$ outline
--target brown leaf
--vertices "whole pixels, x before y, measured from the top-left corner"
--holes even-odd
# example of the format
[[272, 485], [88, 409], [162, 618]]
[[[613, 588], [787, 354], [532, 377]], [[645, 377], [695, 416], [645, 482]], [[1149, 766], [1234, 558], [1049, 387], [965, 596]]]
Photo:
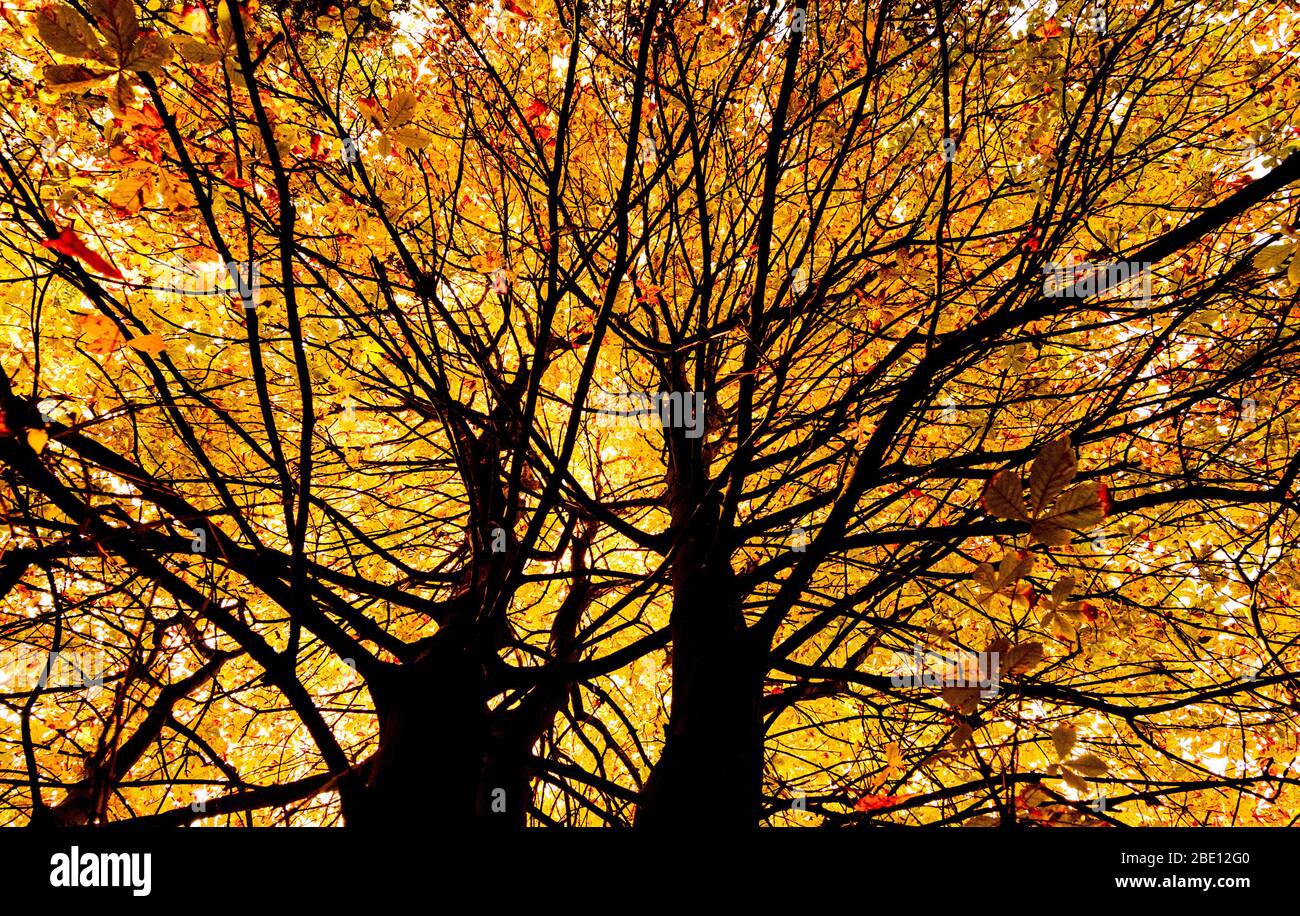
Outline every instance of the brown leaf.
[[48, 88], [58, 92], [72, 91], [86, 88], [96, 85], [111, 74], [107, 72], [95, 70], [79, 64], [77, 65], [53, 65], [45, 67], [43, 73], [44, 79]]
[[1067, 437], [1062, 437], [1047, 445], [1040, 453], [1033, 463], [1030, 474], [1030, 509], [1033, 516], [1038, 517], [1052, 500], [1056, 498], [1074, 477], [1077, 470], [1075, 455]]
[[214, 64], [222, 59], [222, 50], [206, 43], [187, 36], [182, 36], [173, 39], [172, 44], [177, 53], [185, 60], [191, 63], [201, 65]]
[[1093, 754], [1084, 754], [1068, 762], [1067, 766], [1079, 773], [1092, 778], [1104, 776], [1108, 773], [1107, 764], [1100, 758]]
[[1058, 527], [1080, 530], [1090, 528], [1099, 523], [1103, 517], [1099, 494], [1095, 484], [1082, 482], [1072, 487], [1063, 494], [1053, 507], [1051, 514], [1043, 519]]
[[138, 22], [133, 0], [90, 0], [88, 5], [101, 29], [109, 40], [109, 49], [115, 61], [124, 61], [130, 52], [139, 32]]
[[123, 69], [128, 70], [149, 72], [155, 74], [159, 73], [172, 58], [172, 48], [169, 42], [162, 36], [152, 32], [142, 33], [123, 59]]
[[1047, 521], [1036, 521], [1031, 524], [1030, 533], [1032, 538], [1041, 543], [1050, 546], [1062, 546], [1069, 543], [1073, 536], [1071, 531]]
[[88, 23], [73, 9], [60, 3], [54, 3], [40, 10], [37, 16], [38, 34], [49, 49], [64, 55], [95, 60], [100, 58], [103, 52], [103, 44]]
[[1003, 470], [995, 474], [986, 485], [983, 497], [983, 504], [988, 513], [998, 518], [1024, 520], [1029, 518], [1025, 508], [1023, 497], [1023, 484], [1018, 474], [1010, 470]]
[[989, 655], [995, 655], [999, 657], [1005, 656], [1010, 650], [1012, 645], [1009, 639], [1004, 637], [1000, 637], [989, 643], [984, 652]]
[[941, 691], [940, 697], [956, 711], [964, 715], [970, 715], [976, 710], [979, 697], [979, 689], [971, 687], [950, 687]]
[[1001, 673], [1010, 676], [1026, 673], [1043, 662], [1044, 649], [1042, 644], [1038, 642], [1028, 642], [1015, 645], [1003, 655], [1001, 666]]

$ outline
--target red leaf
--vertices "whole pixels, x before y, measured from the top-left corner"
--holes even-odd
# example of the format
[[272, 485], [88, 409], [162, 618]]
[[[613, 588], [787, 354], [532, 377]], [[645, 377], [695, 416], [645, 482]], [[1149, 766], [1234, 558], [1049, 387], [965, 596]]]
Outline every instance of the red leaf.
[[857, 801], [854, 807], [856, 811], [870, 811], [893, 807], [911, 798], [912, 794], [902, 794], [898, 795], [865, 795]]
[[126, 278], [107, 260], [86, 246], [72, 229], [68, 228], [62, 231], [57, 238], [41, 242], [42, 246], [67, 256], [79, 259], [95, 272], [120, 281]]
[[533, 98], [530, 103], [524, 110], [525, 118], [529, 121], [534, 121], [548, 113], [550, 110], [549, 106], [543, 101], [537, 98]]
[[1049, 18], [1038, 31], [1039, 35], [1044, 38], [1049, 38], [1058, 36], [1062, 34], [1063, 30], [1055, 18]]
[[246, 189], [252, 187], [251, 182], [238, 177], [236, 171], [235, 166], [232, 164], [225, 169], [223, 175], [224, 180], [232, 187], [239, 189]]
[[1098, 485], [1098, 499], [1101, 509], [1103, 517], [1107, 516], [1111, 513], [1112, 502], [1109, 496], [1109, 491], [1107, 485], [1103, 483]]

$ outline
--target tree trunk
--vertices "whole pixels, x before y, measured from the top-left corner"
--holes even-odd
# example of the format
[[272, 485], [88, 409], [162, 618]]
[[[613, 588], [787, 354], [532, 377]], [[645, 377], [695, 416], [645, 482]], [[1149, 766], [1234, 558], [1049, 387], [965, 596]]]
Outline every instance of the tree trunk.
[[380, 724], [379, 745], [356, 799], [346, 812], [349, 825], [367, 828], [383, 828], [414, 823], [438, 827], [469, 827], [478, 819], [478, 792], [489, 738], [485, 671], [476, 654], [464, 642], [456, 641], [450, 629], [436, 634], [415, 661], [387, 669], [384, 675], [369, 682]]
[[747, 829], [757, 826], [761, 810], [763, 759], [763, 732], [761, 710], [762, 672], [744, 621], [729, 562], [723, 569], [705, 564], [686, 572], [676, 584], [671, 620], [673, 689], [669, 724], [664, 749], [640, 796], [635, 822], [637, 827], [675, 829], [705, 825], [726, 829]]

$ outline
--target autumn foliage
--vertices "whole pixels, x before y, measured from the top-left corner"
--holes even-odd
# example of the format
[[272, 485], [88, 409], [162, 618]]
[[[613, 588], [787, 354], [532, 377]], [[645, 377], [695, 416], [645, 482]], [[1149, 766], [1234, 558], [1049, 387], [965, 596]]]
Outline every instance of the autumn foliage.
[[[109, 0], [19, 0], [0, 7], [0, 366], [0, 824], [576, 825], [721, 826], [1290, 824], [1300, 812], [1298, 744], [1300, 384], [1296, 11], [1287, 3], [1121, 0], [1022, 7], [990, 0], [933, 3], [508, 0], [317, 5]], [[609, 411], [613, 391], [702, 396], [702, 434]], [[997, 689], [899, 679], [899, 665], [922, 656], [956, 679], [974, 657], [997, 660]], [[1090, 285], [1050, 292], [1043, 277], [1067, 263]], [[1114, 263], [1141, 276], [1110, 283]]]

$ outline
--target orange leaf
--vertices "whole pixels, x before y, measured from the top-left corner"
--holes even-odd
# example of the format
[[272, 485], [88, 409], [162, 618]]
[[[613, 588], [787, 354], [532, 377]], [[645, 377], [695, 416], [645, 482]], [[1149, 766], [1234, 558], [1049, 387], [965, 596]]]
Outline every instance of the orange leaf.
[[122, 345], [123, 341], [116, 326], [110, 318], [100, 314], [88, 314], [80, 317], [80, 324], [84, 343], [90, 351], [99, 355], [107, 355]]
[[166, 345], [165, 341], [159, 334], [150, 334], [137, 338], [133, 338], [127, 342], [130, 347], [153, 356], [156, 356], [162, 353]]
[[550, 110], [549, 106], [543, 101], [534, 97], [529, 104], [524, 110], [524, 116], [529, 121], [534, 121], [548, 113]]
[[91, 269], [105, 276], [121, 281], [125, 278], [110, 262], [86, 246], [72, 229], [68, 228], [62, 231], [56, 239], [46, 240], [41, 243], [43, 247], [83, 261]]
[[898, 795], [865, 795], [857, 801], [854, 807], [856, 811], [870, 811], [893, 807], [911, 798], [912, 794], [902, 794]]

